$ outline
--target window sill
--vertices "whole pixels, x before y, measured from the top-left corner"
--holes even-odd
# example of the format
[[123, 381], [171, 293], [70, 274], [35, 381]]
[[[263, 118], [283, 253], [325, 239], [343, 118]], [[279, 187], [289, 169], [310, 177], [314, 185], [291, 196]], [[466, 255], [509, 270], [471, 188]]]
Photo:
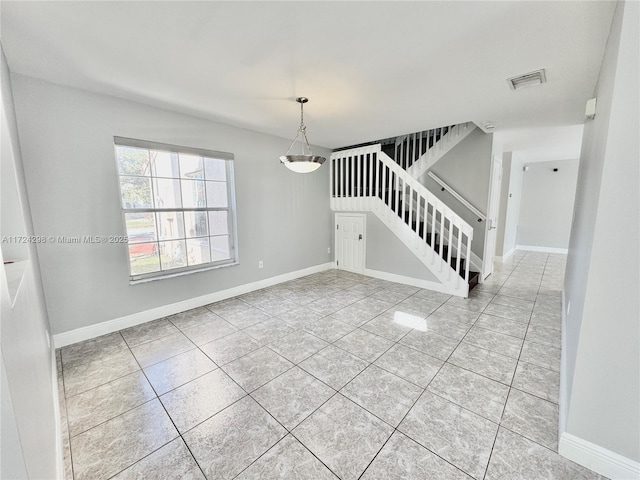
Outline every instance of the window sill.
[[152, 282], [154, 281], [168, 279], [213, 270], [230, 267], [234, 266], [239, 265], [239, 261], [234, 261], [236, 262], [221, 265], [209, 266], [203, 268], [179, 272], [162, 274], [156, 276], [140, 279], [134, 280], [130, 280], [129, 283], [131, 285], [135, 285]]

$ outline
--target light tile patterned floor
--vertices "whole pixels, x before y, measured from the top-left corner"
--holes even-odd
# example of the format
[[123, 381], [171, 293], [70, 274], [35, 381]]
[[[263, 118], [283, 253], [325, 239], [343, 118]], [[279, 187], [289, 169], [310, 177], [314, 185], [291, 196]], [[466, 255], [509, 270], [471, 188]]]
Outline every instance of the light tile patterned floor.
[[518, 252], [465, 300], [334, 269], [63, 348], [57, 353], [68, 479], [273, 479], [557, 479], [596, 479], [601, 477], [557, 455], [560, 314], [564, 256]]

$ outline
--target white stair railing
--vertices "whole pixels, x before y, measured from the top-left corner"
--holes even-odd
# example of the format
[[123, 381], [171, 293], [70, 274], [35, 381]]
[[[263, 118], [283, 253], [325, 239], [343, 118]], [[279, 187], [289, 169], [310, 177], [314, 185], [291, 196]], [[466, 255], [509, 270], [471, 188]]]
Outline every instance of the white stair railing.
[[395, 147], [395, 161], [414, 178], [419, 178], [447, 153], [473, 131], [477, 127], [471, 121], [460, 124], [436, 128], [400, 136], [396, 138]]
[[464, 297], [468, 296], [469, 269], [473, 228], [382, 151], [379, 144], [332, 153], [330, 160], [330, 193], [331, 209], [339, 211], [369, 211], [375, 214], [416, 256], [446, 287], [450, 293]]

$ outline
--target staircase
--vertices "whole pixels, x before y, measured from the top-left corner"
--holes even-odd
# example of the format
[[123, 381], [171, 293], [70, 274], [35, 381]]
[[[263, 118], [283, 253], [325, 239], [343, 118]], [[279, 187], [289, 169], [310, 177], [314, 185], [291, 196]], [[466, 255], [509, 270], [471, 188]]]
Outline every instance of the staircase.
[[[409, 169], [425, 159], [429, 152], [457, 129], [459, 134], [459, 126], [443, 128], [438, 134], [428, 135], [413, 134], [395, 140], [394, 149], [402, 153], [396, 156], [395, 161], [384, 151], [381, 143], [334, 152], [330, 159], [330, 194], [331, 209], [335, 211], [369, 211], [376, 215], [414, 254], [438, 279], [443, 285], [443, 290], [456, 296], [467, 297], [470, 290], [478, 282], [478, 273], [469, 271], [473, 228], [430, 192], [403, 167]], [[390, 142], [385, 142], [384, 150], [389, 150]], [[429, 160], [436, 156], [433, 151]]]
[[413, 133], [397, 137], [395, 143], [395, 154], [391, 157], [414, 178], [418, 179], [456, 145], [472, 132], [477, 127], [471, 122], [443, 127]]
[[420, 177], [453, 148], [477, 128], [473, 121], [460, 124], [441, 127], [356, 145], [337, 149], [336, 152], [380, 144], [383, 152], [385, 153], [416, 179]]

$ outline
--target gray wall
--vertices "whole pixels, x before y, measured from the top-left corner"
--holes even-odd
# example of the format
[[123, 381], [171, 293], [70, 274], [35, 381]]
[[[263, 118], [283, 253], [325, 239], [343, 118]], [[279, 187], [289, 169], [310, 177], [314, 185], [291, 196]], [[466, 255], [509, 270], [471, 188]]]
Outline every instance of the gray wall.
[[[517, 245], [557, 248], [568, 248], [576, 187], [579, 159], [574, 159], [524, 164], [529, 168], [523, 175], [522, 191], [517, 234]], [[558, 171], [554, 172], [555, 167]]]
[[502, 257], [510, 254], [515, 249], [517, 237], [522, 194], [523, 174], [523, 162], [518, 156], [516, 152], [505, 152], [503, 156], [503, 172], [499, 219], [497, 237], [496, 255]]
[[24, 479], [28, 478], [24, 456], [20, 438], [15, 411], [10, 390], [11, 390], [5, 366], [4, 359], [0, 356], [1, 363], [0, 382], [0, 417], [2, 420], [0, 423], [0, 436], [1, 440], [0, 449], [0, 477], [7, 479]]
[[372, 213], [367, 212], [366, 225], [366, 250], [365, 267], [368, 269], [391, 273], [408, 277], [440, 283], [440, 282], [396, 236], [387, 226]]
[[[7, 285], [4, 262], [0, 274], [1, 283], [0, 342], [2, 359], [1, 386], [2, 391], [0, 453], [0, 478], [15, 479], [23, 478], [52, 479], [59, 478], [57, 450], [60, 444], [57, 432], [57, 397], [54, 391], [57, 387], [53, 350], [49, 345], [51, 340], [40, 276], [37, 252], [31, 243], [26, 250], [28, 258], [21, 283], [12, 305]], [[10, 76], [3, 52], [0, 56], [2, 109], [3, 135], [2, 163], [12, 162], [19, 201], [11, 207], [21, 215], [25, 234], [33, 235], [29, 204], [15, 118]], [[16, 201], [15, 195], [8, 201]]]
[[[486, 214], [489, 196], [490, 175], [492, 156], [492, 134], [485, 134], [481, 129], [477, 128], [441, 158], [431, 169], [434, 173], [448, 184], [481, 212]], [[474, 230], [474, 237], [472, 243], [472, 250], [479, 258], [483, 258], [486, 222], [477, 222], [478, 218], [473, 213], [446, 191], [442, 192], [440, 187], [427, 173], [418, 179], [424, 185], [435, 195], [448, 205], [457, 214], [472, 226]]]
[[595, 93], [598, 99], [596, 119], [586, 122], [579, 170], [574, 223], [571, 233], [565, 280], [565, 299], [572, 304], [566, 318], [561, 400], [561, 418], [565, 419], [567, 432], [636, 461], [640, 461], [640, 398], [639, 263], [639, 162], [640, 152], [637, 133], [640, 129], [638, 108], [639, 104], [639, 4], [635, 2], [621, 2], [617, 6]]
[[[7, 141], [0, 144], [0, 150], [2, 157], [2, 161], [0, 167], [1, 198], [0, 205], [0, 230], [3, 236], [23, 236], [27, 233], [21, 209], [16, 207], [20, 205], [15, 164], [11, 141]], [[1, 246], [4, 259], [13, 261], [28, 260], [28, 245], [23, 243], [2, 242]], [[3, 120], [2, 127], [2, 133], [3, 137], [9, 139], [10, 135], [8, 123]]]
[[[502, 257], [505, 253], [504, 246], [505, 228], [509, 195], [509, 189], [511, 170], [511, 160], [512, 152], [504, 153], [500, 152], [502, 159], [502, 171], [501, 188], [498, 221], [496, 236], [496, 247], [495, 256]], [[494, 145], [494, 153], [498, 153], [496, 150]]]
[[[113, 135], [234, 153], [240, 265], [136, 285], [129, 285], [126, 244], [67, 245], [47, 243], [39, 246], [44, 286], [53, 333], [61, 333], [255, 281], [332, 261], [327, 251], [332, 239], [327, 166], [309, 175], [294, 174], [280, 164], [278, 158], [289, 146], [290, 140], [233, 127], [107, 96], [59, 86], [32, 78], [17, 75], [12, 78], [28, 189], [33, 198], [32, 213], [36, 233], [43, 235], [123, 235], [124, 228], [121, 216], [113, 142]], [[329, 150], [317, 148], [317, 153], [329, 157]], [[258, 270], [258, 260], [264, 260], [264, 269]]]

